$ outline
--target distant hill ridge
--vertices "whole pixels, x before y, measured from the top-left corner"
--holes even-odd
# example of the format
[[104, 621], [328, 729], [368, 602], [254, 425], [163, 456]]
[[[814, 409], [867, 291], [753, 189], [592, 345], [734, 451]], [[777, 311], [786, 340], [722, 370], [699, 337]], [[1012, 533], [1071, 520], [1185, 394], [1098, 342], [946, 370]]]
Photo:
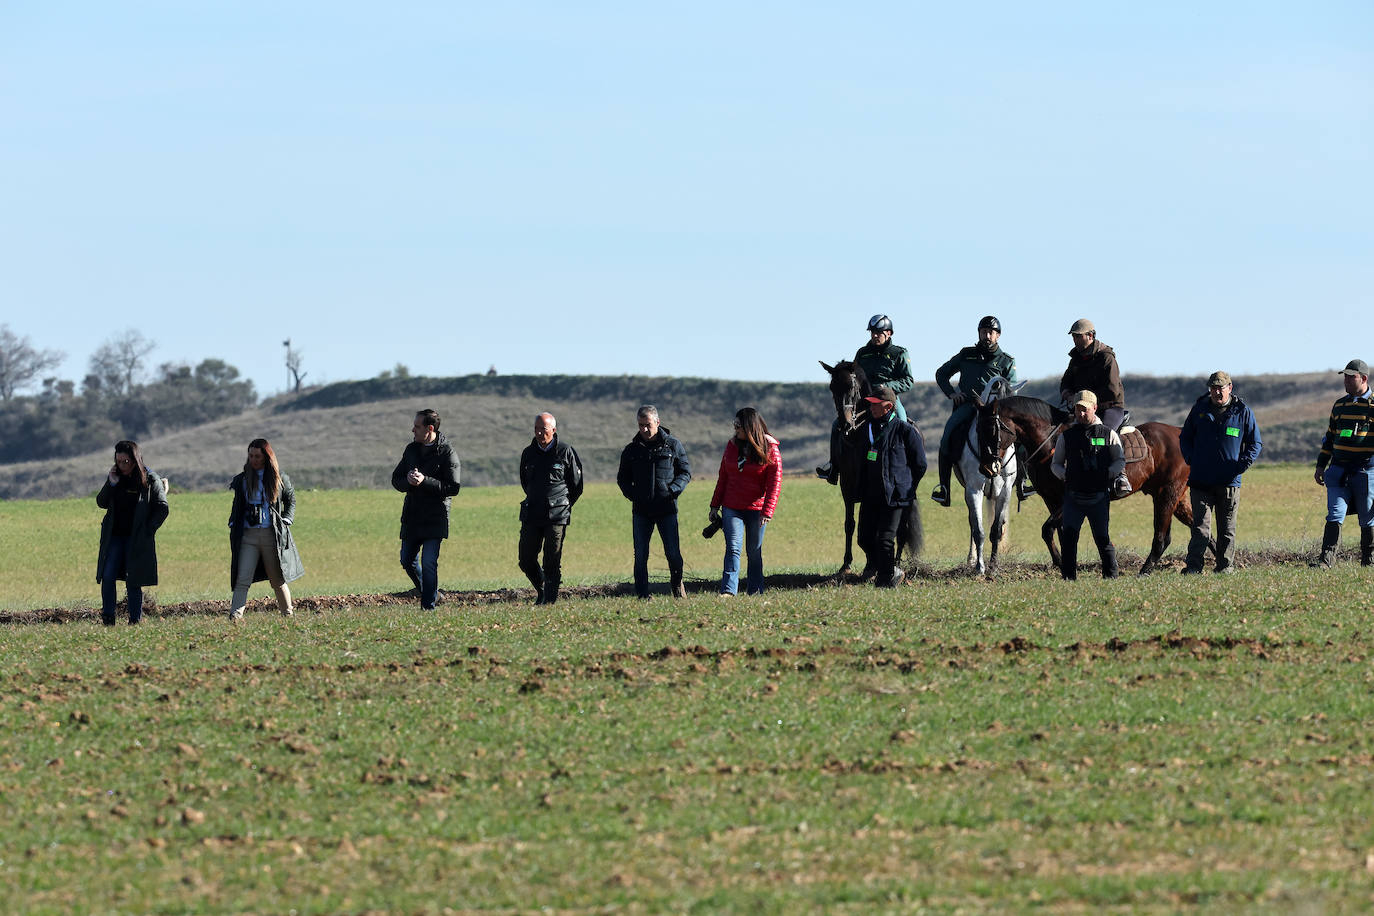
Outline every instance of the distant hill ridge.
[[[171, 479], [175, 490], [220, 489], [242, 466], [246, 443], [259, 435], [272, 440], [284, 468], [298, 487], [373, 488], [389, 486], [390, 474], [406, 443], [415, 409], [433, 406], [442, 416], [442, 430], [455, 440], [462, 460], [464, 485], [497, 485], [517, 482], [519, 453], [530, 440], [534, 414], [546, 409], [556, 413], [562, 437], [578, 449], [591, 479], [613, 480], [620, 451], [635, 433], [635, 409], [643, 403], [657, 404], [664, 424], [688, 446], [697, 480], [713, 480], [734, 413], [741, 406], [757, 406], [783, 446], [785, 472], [803, 474], [826, 459], [833, 406], [819, 365], [816, 383], [753, 382], [683, 377], [529, 375], [387, 378], [335, 383], [266, 402], [235, 417], [151, 438], [141, 443], [150, 466]], [[1257, 413], [1265, 444], [1262, 460], [1308, 462], [1314, 458], [1331, 404], [1343, 391], [1333, 372], [1237, 377], [1235, 390]], [[93, 494], [109, 465], [109, 450], [62, 460], [0, 465], [0, 498], [56, 498]], [[1134, 423], [1157, 420], [1179, 425], [1205, 386], [1202, 377], [1125, 376], [1124, 383]], [[908, 412], [923, 429], [932, 454], [950, 407], [937, 385], [924, 381], [902, 396]], [[1057, 401], [1057, 377], [1031, 381], [1020, 393]]]

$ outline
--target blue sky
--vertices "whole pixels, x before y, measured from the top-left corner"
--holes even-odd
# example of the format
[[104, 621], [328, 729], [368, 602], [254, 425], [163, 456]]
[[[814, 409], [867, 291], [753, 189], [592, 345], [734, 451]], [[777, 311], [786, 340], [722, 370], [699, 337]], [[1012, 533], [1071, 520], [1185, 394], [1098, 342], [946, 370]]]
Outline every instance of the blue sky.
[[283, 338], [303, 350], [308, 382], [368, 377], [401, 361], [416, 373], [632, 373], [821, 381], [817, 360], [852, 356], [871, 313], [889, 313], [921, 379], [974, 337], [980, 315], [998, 314], [1024, 377], [1062, 372], [1072, 320], [1090, 316], [1128, 373], [1287, 372], [1337, 368], [1356, 355], [1374, 361], [1367, 330], [1374, 275], [1374, 6], [1366, 2], [1098, 4], [754, 3], [51, 3], [0, 6], [0, 322], [70, 356], [60, 374], [79, 379], [98, 344], [130, 326], [158, 341], [153, 361], [226, 358], [270, 393], [284, 387]]

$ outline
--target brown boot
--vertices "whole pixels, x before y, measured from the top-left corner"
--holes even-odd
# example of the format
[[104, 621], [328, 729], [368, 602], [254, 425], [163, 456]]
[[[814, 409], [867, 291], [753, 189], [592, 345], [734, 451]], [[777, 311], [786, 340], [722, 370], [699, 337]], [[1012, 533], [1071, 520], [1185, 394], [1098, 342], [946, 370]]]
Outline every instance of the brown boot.
[[671, 593], [674, 598], [685, 598], [686, 596], [683, 573], [680, 569], [676, 571], [671, 571]]

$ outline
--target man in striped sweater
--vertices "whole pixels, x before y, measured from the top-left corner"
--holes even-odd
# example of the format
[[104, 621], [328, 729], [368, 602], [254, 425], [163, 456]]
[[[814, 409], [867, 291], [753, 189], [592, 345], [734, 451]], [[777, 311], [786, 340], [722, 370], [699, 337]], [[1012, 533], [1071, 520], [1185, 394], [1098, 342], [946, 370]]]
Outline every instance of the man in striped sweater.
[[1342, 524], [1348, 512], [1357, 513], [1361, 534], [1361, 564], [1367, 566], [1374, 564], [1374, 466], [1374, 403], [1369, 386], [1369, 366], [1362, 360], [1354, 359], [1342, 371], [1346, 395], [1335, 402], [1316, 463], [1315, 481], [1327, 489], [1328, 508], [1320, 556], [1308, 565], [1329, 569], [1334, 563], [1339, 545]]

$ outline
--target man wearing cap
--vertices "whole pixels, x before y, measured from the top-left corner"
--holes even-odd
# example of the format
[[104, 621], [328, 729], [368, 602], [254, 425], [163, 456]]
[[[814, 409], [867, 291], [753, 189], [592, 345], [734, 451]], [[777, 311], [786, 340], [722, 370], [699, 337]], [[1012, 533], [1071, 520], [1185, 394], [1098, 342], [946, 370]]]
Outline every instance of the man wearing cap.
[[1052, 473], [1066, 484], [1061, 516], [1061, 574], [1065, 580], [1077, 580], [1077, 548], [1083, 520], [1087, 520], [1099, 551], [1103, 578], [1116, 578], [1118, 573], [1116, 552], [1109, 534], [1110, 491], [1114, 480], [1124, 471], [1125, 459], [1119, 435], [1098, 420], [1096, 395], [1091, 390], [1083, 390], [1072, 396], [1074, 420], [1057, 438], [1052, 459]]
[[1343, 522], [1348, 512], [1355, 511], [1360, 525], [1361, 564], [1367, 566], [1374, 564], [1374, 493], [1371, 487], [1371, 465], [1374, 461], [1374, 405], [1368, 381], [1369, 368], [1365, 361], [1356, 359], [1350, 361], [1342, 372], [1346, 395], [1335, 402], [1316, 462], [1315, 478], [1317, 483], [1326, 486], [1328, 507], [1320, 555], [1309, 566], [1327, 568], [1334, 565]]
[[[994, 316], [985, 316], [978, 325], [978, 341], [976, 345], [963, 348], [936, 371], [935, 378], [941, 389], [953, 402], [953, 409], [945, 425], [938, 452], [938, 484], [930, 498], [944, 507], [951, 506], [950, 480], [953, 461], [962, 448], [968, 433], [968, 426], [977, 409], [977, 401], [988, 381], [999, 376], [1004, 377], [1014, 386], [1017, 382], [1015, 359], [999, 347], [1001, 328], [999, 320]], [[959, 376], [958, 389], [950, 382], [955, 375]]]
[[895, 563], [896, 538], [903, 513], [914, 502], [916, 489], [927, 468], [922, 438], [916, 427], [895, 417], [896, 395], [889, 386], [878, 386], [866, 400], [870, 419], [853, 432], [853, 443], [863, 454], [860, 473], [860, 508], [857, 529], [859, 545], [866, 555], [865, 575], [873, 574], [877, 587], [895, 587], [904, 579], [904, 573]]
[[[1091, 390], [1097, 398], [1100, 422], [1113, 431], [1119, 431], [1127, 415], [1124, 399], [1124, 391], [1114, 350], [1096, 338], [1095, 326], [1089, 319], [1081, 318], [1074, 322], [1069, 332], [1075, 346], [1069, 352], [1070, 362], [1060, 381], [1061, 400], [1071, 408], [1070, 399], [1076, 391]], [[1113, 491], [1118, 497], [1130, 493], [1131, 488], [1123, 472], [1114, 483]]]
[[1233, 381], [1226, 371], [1216, 371], [1207, 379], [1208, 393], [1197, 399], [1182, 427], [1179, 441], [1182, 455], [1189, 465], [1189, 485], [1193, 522], [1183, 575], [1203, 572], [1205, 552], [1211, 539], [1211, 516], [1216, 514], [1215, 572], [1230, 573], [1233, 567], [1235, 530], [1242, 475], [1258, 458], [1262, 446], [1260, 433], [1253, 413], [1241, 399], [1232, 396]]
[[[908, 353], [905, 348], [892, 343], [893, 323], [887, 315], [879, 314], [871, 317], [867, 325], [870, 341], [856, 352], [853, 362], [862, 370], [871, 386], [887, 386], [895, 395], [909, 390], [914, 384]], [[830, 459], [826, 464], [816, 468], [817, 476], [833, 484], [837, 483], [841, 431], [838, 417], [831, 426]], [[895, 400], [897, 418], [904, 421], [908, 418], [900, 400]]]

